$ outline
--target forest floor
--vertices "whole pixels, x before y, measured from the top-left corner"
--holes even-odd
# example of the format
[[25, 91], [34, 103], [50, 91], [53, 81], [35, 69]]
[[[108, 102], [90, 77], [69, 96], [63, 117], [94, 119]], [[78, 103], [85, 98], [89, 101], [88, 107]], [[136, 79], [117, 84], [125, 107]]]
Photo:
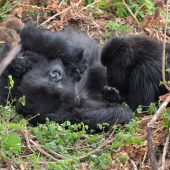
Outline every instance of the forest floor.
[[[0, 149], [0, 169], [19, 169], [23, 170], [28, 169], [91, 169], [103, 169], [128, 170], [135, 169], [148, 170], [152, 168], [148, 156], [147, 133], [147, 124], [157, 109], [156, 104], [152, 103], [147, 112], [143, 112], [139, 106], [136, 112], [136, 118], [124, 127], [119, 126], [115, 126], [108, 132], [103, 132], [99, 134], [87, 134], [82, 124], [82, 130], [75, 133], [76, 125], [71, 126], [68, 122], [63, 125], [47, 122], [47, 124], [36, 127], [30, 127], [26, 121], [22, 118], [13, 119], [16, 114], [11, 105], [4, 107], [0, 107]], [[56, 0], [43, 1], [33, 0], [4, 1], [0, 2], [0, 19], [3, 20], [12, 16], [20, 17], [24, 22], [31, 21], [38, 25], [54, 31], [61, 30], [69, 26], [74, 27], [80, 31], [86, 33], [97, 41], [102, 46], [112, 35], [127, 34], [142, 34], [162, 40], [165, 37], [163, 33], [165, 21], [164, 17], [157, 10], [153, 3], [145, 7], [150, 10], [150, 14], [143, 6], [136, 3], [140, 8], [134, 12], [131, 4], [125, 1], [117, 0], [118, 4], [121, 1], [122, 6], [116, 8], [112, 0], [103, 1], [105, 0], [86, 1], [86, 6], [84, 1], [73, 0], [69, 3], [61, 0], [58, 4]], [[162, 116], [155, 122], [153, 130], [153, 135], [152, 139], [158, 166], [162, 166], [163, 149], [168, 133], [168, 128], [164, 125], [166, 121], [165, 117]], [[167, 156], [164, 164], [166, 169], [170, 169], [170, 146], [167, 150]], [[167, 35], [167, 41], [170, 42], [170, 39]], [[160, 11], [165, 8], [160, 6]], [[125, 16], [120, 17], [121, 14]], [[153, 10], [150, 9], [152, 6]]]

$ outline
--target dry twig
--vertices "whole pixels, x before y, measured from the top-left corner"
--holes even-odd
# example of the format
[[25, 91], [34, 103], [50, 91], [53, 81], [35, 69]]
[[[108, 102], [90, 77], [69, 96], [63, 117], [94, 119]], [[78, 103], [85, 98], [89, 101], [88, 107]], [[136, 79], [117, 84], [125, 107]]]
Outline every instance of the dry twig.
[[[169, 135], [167, 136], [165, 144], [163, 150], [162, 162], [162, 166], [161, 166], [160, 170], [164, 170], [165, 164], [165, 159], [168, 147], [170, 137], [170, 133], [167, 134]], [[167, 131], [169, 132], [169, 130]]]
[[136, 22], [139, 27], [140, 24], [138, 20], [129, 7], [125, 1], [126, 0], [123, 0], [123, 3], [129, 12]]
[[62, 11], [58, 13], [57, 13], [48, 19], [44, 22], [39, 25], [38, 27], [40, 27], [46, 24], [51, 21], [51, 20], [56, 18], [58, 16], [64, 13], [73, 7], [71, 6]]
[[150, 121], [147, 125], [147, 129], [148, 135], [147, 133], [148, 147], [148, 152], [149, 158], [151, 162], [151, 165], [154, 170], [157, 170], [158, 169], [157, 162], [155, 156], [154, 149], [152, 141], [152, 133], [153, 129], [152, 129], [154, 125], [155, 122], [163, 112], [166, 108], [167, 105], [170, 101], [170, 94], [155, 113], [151, 120]]
[[79, 160], [83, 160], [91, 155], [95, 153], [97, 153], [103, 149], [103, 148], [107, 147], [108, 144], [112, 143], [114, 139], [113, 135], [116, 129], [112, 129], [114, 130], [110, 133], [109, 137], [105, 140], [106, 141], [101, 144], [95, 149], [85, 155], [86, 156], [79, 157]]
[[44, 155], [48, 156], [49, 157], [53, 160], [57, 162], [60, 161], [54, 157], [41, 148], [41, 146], [31, 139], [29, 139], [30, 143], [31, 143], [35, 146], [38, 151]]
[[138, 170], [138, 169], [135, 163], [132, 159], [129, 158], [129, 160], [132, 165], [134, 170]]
[[165, 65], [166, 61], [166, 53], [165, 55], [166, 49], [165, 51], [166, 47], [166, 38], [167, 28], [168, 14], [168, 8], [169, 0], [167, 0], [166, 9], [166, 17], [165, 24], [164, 39], [163, 43], [162, 58], [162, 76], [165, 87], [168, 91], [170, 91], [170, 87], [168, 85], [166, 81], [165, 74], [165, 67], [166, 63]]

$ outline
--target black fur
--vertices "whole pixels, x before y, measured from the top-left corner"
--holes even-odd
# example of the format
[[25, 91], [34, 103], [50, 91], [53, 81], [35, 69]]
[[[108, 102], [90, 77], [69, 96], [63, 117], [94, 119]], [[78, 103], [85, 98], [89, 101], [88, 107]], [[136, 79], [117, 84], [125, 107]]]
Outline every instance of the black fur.
[[[60, 59], [56, 59], [49, 62], [44, 60], [41, 64], [39, 64], [26, 74], [23, 79], [20, 86], [20, 90], [26, 97], [26, 106], [19, 108], [19, 111], [29, 117], [36, 116], [31, 121], [33, 124], [40, 123], [44, 123], [47, 117], [51, 120], [61, 123], [67, 120], [71, 121], [73, 123], [78, 123], [83, 122], [89, 125], [90, 128], [97, 129], [97, 123], [106, 123], [110, 125], [117, 123], [123, 123], [129, 122], [132, 117], [131, 110], [126, 107], [119, 104], [114, 104], [106, 107], [104, 102], [102, 102], [102, 95], [101, 90], [104, 85], [104, 81], [101, 81], [102, 76], [101, 72], [104, 69], [97, 66], [93, 66], [87, 70], [85, 74], [79, 82], [76, 82], [72, 77], [68, 76], [67, 67], [64, 67]], [[51, 75], [52, 71], [56, 73], [56, 75], [54, 74]], [[96, 76], [100, 73], [100, 77]], [[41, 116], [37, 116], [38, 112]], [[58, 76], [57, 72], [60, 72]]]
[[[45, 122], [46, 118], [60, 123], [68, 120], [74, 123], [84, 122], [84, 123], [89, 125], [90, 128], [96, 129], [98, 123], [106, 123], [110, 124], [119, 123], [124, 123], [129, 122], [132, 117], [132, 113], [131, 110], [124, 106], [117, 104], [110, 105], [106, 107], [102, 95], [102, 87], [106, 84], [105, 69], [100, 63], [99, 59], [100, 55], [100, 49], [95, 41], [86, 36], [71, 29], [60, 32], [51, 32], [46, 30], [42, 30], [30, 25], [26, 25], [21, 35], [21, 43], [23, 47], [22, 51], [18, 54], [16, 58], [5, 71], [0, 80], [0, 85], [3, 90], [2, 91], [6, 93], [5, 88], [7, 85], [7, 75], [12, 74], [15, 82], [15, 86], [12, 95], [17, 98], [22, 95], [26, 95], [26, 105], [24, 106], [17, 104], [17, 111], [27, 117], [31, 117], [35, 116], [31, 121], [33, 124]], [[3, 50], [1, 57], [6, 53]], [[5, 99], [4, 94], [2, 99]], [[37, 114], [41, 114], [38, 117]]]
[[[163, 43], [151, 38], [132, 35], [126, 36], [114, 37], [104, 45], [101, 56], [101, 61], [103, 65], [107, 67], [107, 80], [109, 86], [114, 87], [118, 90], [120, 94], [119, 98], [119, 102], [124, 101], [129, 105], [132, 110], [136, 109], [140, 105], [144, 106], [148, 106], [152, 102], [157, 101], [160, 95], [166, 93], [165, 87], [159, 85], [162, 78], [162, 62], [161, 60]], [[170, 47], [167, 43], [166, 53], [169, 61], [170, 55]], [[105, 97], [110, 98], [109, 94]], [[112, 93], [115, 94], [115, 92]]]

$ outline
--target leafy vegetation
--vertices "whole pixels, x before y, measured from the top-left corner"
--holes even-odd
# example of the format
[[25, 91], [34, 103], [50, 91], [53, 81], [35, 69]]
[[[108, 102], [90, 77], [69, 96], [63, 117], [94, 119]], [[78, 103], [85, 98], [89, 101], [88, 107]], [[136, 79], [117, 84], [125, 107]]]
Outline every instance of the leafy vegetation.
[[[114, 11], [114, 12], [117, 17], [121, 17], [123, 18], [129, 16], [130, 14], [131, 16], [130, 11], [140, 20], [144, 18], [145, 14], [153, 13], [155, 9], [154, 6], [153, 2], [150, 0], [128, 0], [127, 2], [122, 0], [111, 0], [111, 2], [109, 1], [101, 0], [99, 4], [103, 9], [108, 10], [111, 12]], [[127, 7], [128, 5], [128, 9]]]
[[110, 37], [113, 33], [115, 30], [115, 32], [124, 33], [130, 32], [130, 30], [131, 30], [129, 26], [124, 24], [123, 26], [123, 24], [119, 24], [112, 21], [109, 21], [106, 27], [107, 27], [107, 30], [104, 35], [106, 39]]
[[[125, 127], [115, 126], [108, 133], [104, 132], [98, 133], [90, 133], [87, 126], [83, 124], [71, 124], [70, 122], [66, 122], [60, 125], [54, 122], [50, 122], [47, 120], [46, 124], [40, 124], [36, 127], [28, 126], [27, 121], [20, 116], [16, 114], [15, 107], [11, 105], [7, 105], [4, 107], [0, 106], [0, 147], [1, 145], [0, 159], [2, 163], [8, 161], [15, 163], [18, 167], [26, 161], [29, 166], [34, 169], [40, 167], [45, 166], [49, 169], [72, 169], [79, 168], [82, 162], [88, 162], [89, 168], [94, 169], [98, 169], [102, 170], [111, 165], [112, 161], [112, 148], [116, 148], [124, 146], [128, 144], [142, 145], [143, 143], [139, 138], [134, 136], [138, 132], [137, 121], [133, 120], [128, 124]], [[43, 165], [42, 161], [44, 152], [54, 155], [58, 154], [60, 159], [56, 162], [47, 154], [46, 161], [46, 165]], [[112, 141], [107, 145], [98, 150], [103, 143], [108, 140], [108, 137], [112, 131], [113, 135], [115, 132], [115, 137], [112, 137]], [[38, 145], [34, 145], [34, 147], [29, 148], [27, 143], [33, 141]], [[42, 152], [39, 148], [43, 148]], [[93, 153], [94, 149], [97, 151]]]
[[165, 127], [169, 129], [170, 127], [170, 108], [167, 108], [163, 116], [164, 120], [163, 124], [164, 126]]

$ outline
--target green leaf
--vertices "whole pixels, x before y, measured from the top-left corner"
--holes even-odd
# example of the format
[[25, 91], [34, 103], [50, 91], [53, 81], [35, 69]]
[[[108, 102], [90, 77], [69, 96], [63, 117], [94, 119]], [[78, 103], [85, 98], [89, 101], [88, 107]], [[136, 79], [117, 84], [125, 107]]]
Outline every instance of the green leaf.
[[20, 124], [10, 123], [9, 122], [8, 127], [11, 129], [22, 130], [23, 128]]
[[13, 88], [14, 86], [14, 81], [12, 77], [12, 75], [10, 75], [8, 76], [10, 88]]
[[19, 103], [23, 106], [25, 106], [26, 102], [26, 97], [24, 96], [20, 97], [19, 98]]
[[127, 159], [128, 158], [124, 155], [122, 155], [118, 157], [118, 160], [124, 165], [126, 163]]
[[113, 142], [112, 143], [112, 148], [116, 148], [120, 147], [123, 143], [122, 141], [115, 141]]
[[3, 145], [6, 150], [9, 150], [16, 154], [19, 154], [21, 151], [21, 140], [20, 136], [15, 133], [12, 133], [10, 134], [5, 137], [4, 138], [4, 145]]
[[138, 112], [136, 113], [142, 113], [142, 108], [143, 107], [139, 106], [136, 111]]

